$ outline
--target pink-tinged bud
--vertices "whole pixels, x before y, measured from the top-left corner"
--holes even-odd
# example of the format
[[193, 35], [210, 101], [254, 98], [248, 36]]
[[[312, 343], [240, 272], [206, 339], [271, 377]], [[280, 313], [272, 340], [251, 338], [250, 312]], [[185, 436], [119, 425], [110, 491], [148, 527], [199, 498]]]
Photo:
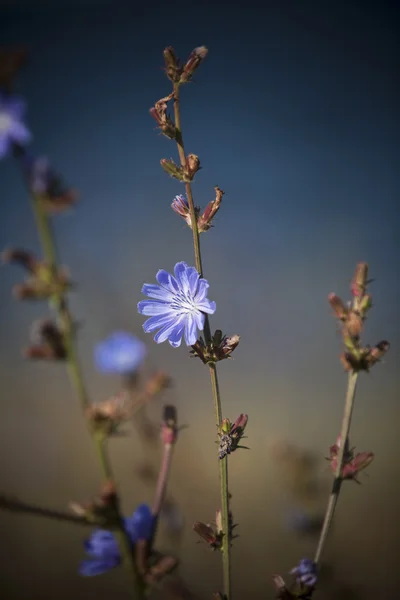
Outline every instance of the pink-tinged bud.
[[168, 47], [163, 51], [166, 66], [165, 69], [167, 76], [171, 81], [175, 83], [179, 82], [182, 71], [182, 69], [180, 66], [179, 60], [176, 55], [174, 50], [172, 47]]
[[207, 543], [212, 550], [221, 549], [222, 545], [222, 536], [220, 533], [216, 533], [212, 527], [201, 522], [196, 522], [193, 526], [193, 530]]
[[356, 267], [355, 273], [353, 279], [351, 283], [351, 289], [352, 295], [358, 298], [362, 297], [364, 295], [368, 281], [368, 263], [358, 263]]
[[33, 344], [24, 350], [24, 357], [31, 359], [65, 360], [67, 356], [63, 333], [55, 323], [48, 319], [43, 319], [33, 323], [30, 336]]
[[350, 311], [346, 319], [345, 323], [344, 328], [351, 337], [357, 339], [360, 335], [363, 328], [363, 320], [360, 315], [353, 311]]
[[221, 204], [224, 193], [217, 185], [215, 188], [216, 194], [216, 198], [208, 204], [202, 216], [198, 220], [198, 227], [199, 233], [204, 232], [208, 230], [212, 227], [212, 221], [219, 209]]
[[185, 182], [186, 180], [186, 176], [182, 167], [174, 163], [172, 159], [171, 160], [165, 159], [161, 159], [160, 163], [165, 172], [172, 177], [180, 181]]
[[227, 418], [223, 419], [221, 424], [218, 428], [217, 434], [219, 438], [219, 458], [222, 459], [233, 452], [238, 448], [248, 449], [247, 447], [238, 445], [244, 436], [244, 431], [248, 421], [248, 416], [245, 414], [240, 414], [239, 416], [233, 424]]
[[160, 129], [164, 135], [170, 139], [176, 139], [176, 127], [167, 113], [167, 104], [170, 100], [174, 98], [174, 92], [169, 95], [163, 98], [156, 102], [154, 106], [149, 111], [151, 115], [156, 121]]
[[177, 439], [178, 430], [177, 425], [177, 414], [176, 407], [172, 405], [166, 405], [164, 407], [162, 428], [161, 429], [161, 438], [164, 445], [172, 445], [176, 443]]
[[334, 311], [336, 316], [341, 320], [345, 320], [347, 316], [348, 312], [348, 311], [340, 297], [333, 293], [332, 293], [328, 295], [328, 299], [329, 303]]
[[193, 74], [203, 60], [206, 56], [208, 52], [207, 48], [203, 46], [194, 49], [190, 55], [183, 69], [183, 71], [180, 77], [180, 83], [186, 83], [191, 80]]
[[[357, 474], [368, 466], [372, 461], [375, 455], [371, 452], [362, 452], [355, 454], [354, 452], [355, 448], [350, 448], [349, 442], [347, 439], [343, 458], [343, 462], [341, 475], [342, 479], [352, 479], [358, 482], [357, 479]], [[338, 467], [338, 459], [341, 442], [341, 436], [339, 435], [336, 443], [330, 447], [330, 455], [328, 459], [330, 462], [332, 472], [335, 474]]]
[[186, 162], [185, 173], [186, 178], [185, 181], [189, 182], [193, 180], [194, 176], [201, 167], [200, 166], [200, 161], [198, 156], [194, 154], [188, 154], [186, 158]]

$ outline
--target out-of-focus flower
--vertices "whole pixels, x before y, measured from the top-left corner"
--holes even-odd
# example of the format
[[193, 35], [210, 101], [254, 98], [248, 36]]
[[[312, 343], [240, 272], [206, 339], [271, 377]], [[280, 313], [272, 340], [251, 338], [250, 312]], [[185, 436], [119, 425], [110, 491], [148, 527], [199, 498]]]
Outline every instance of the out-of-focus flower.
[[238, 448], [244, 448], [249, 449], [245, 446], [240, 446], [239, 444], [244, 435], [244, 433], [248, 420], [248, 415], [241, 413], [234, 423], [231, 423], [228, 418], [223, 419], [221, 426], [218, 428], [219, 446], [219, 458], [222, 459], [233, 452]]
[[23, 47], [15, 47], [17, 48], [8, 49], [4, 48], [0, 49], [0, 89], [10, 93], [14, 79], [14, 78], [21, 67], [25, 64], [27, 56], [27, 50]]
[[67, 355], [63, 333], [55, 323], [49, 319], [42, 319], [44, 320], [35, 321], [32, 326], [31, 337], [32, 345], [24, 350], [25, 358], [34, 359], [66, 360]]
[[114, 396], [103, 402], [90, 405], [87, 410], [87, 417], [93, 431], [101, 437], [106, 437], [114, 434], [118, 431], [119, 427], [122, 423], [130, 418], [132, 411], [132, 403], [128, 395], [123, 393]]
[[28, 144], [31, 139], [31, 135], [23, 121], [26, 106], [23, 100], [17, 97], [6, 96], [0, 93], [0, 159], [4, 158], [12, 148], [13, 144], [24, 146]]
[[63, 295], [71, 286], [68, 270], [64, 267], [61, 267], [56, 270], [46, 261], [40, 261], [31, 253], [22, 249], [11, 249], [4, 251], [1, 255], [3, 263], [9, 263], [13, 262], [19, 264], [28, 271], [29, 275], [22, 284], [17, 284], [13, 289], [13, 293], [16, 298], [20, 300], [24, 299], [37, 300], [47, 299], [54, 295]]
[[121, 331], [116, 331], [97, 345], [94, 352], [94, 358], [95, 364], [98, 370], [103, 373], [111, 373], [125, 375], [134, 373], [142, 364], [147, 354], [147, 349], [145, 344], [136, 337], [128, 333]]
[[315, 587], [317, 580], [317, 566], [315, 562], [310, 559], [304, 558], [299, 562], [298, 566], [294, 567], [290, 572], [292, 574], [296, 576], [296, 581], [299, 583], [311, 588]]
[[[79, 571], [81, 575], [88, 576], [98, 575], [118, 566], [121, 562], [121, 557], [116, 539], [112, 533], [106, 530], [98, 529], [93, 532], [90, 538], [86, 540], [84, 545], [87, 553], [91, 558], [82, 562]], [[139, 540], [150, 540], [152, 534], [154, 523], [153, 515], [149, 506], [142, 504], [136, 510], [131, 517], [124, 519], [124, 527], [133, 548]]]
[[240, 342], [240, 336], [236, 334], [232, 336], [223, 335], [221, 330], [216, 330], [209, 344], [207, 345], [201, 335], [194, 345], [190, 353], [192, 357], [198, 356], [204, 364], [213, 363], [224, 359], [231, 358], [231, 355]]
[[67, 188], [63, 183], [61, 178], [55, 173], [46, 157], [40, 157], [22, 156], [21, 161], [22, 167], [26, 175], [26, 179], [30, 190], [40, 201], [49, 213], [57, 213], [69, 208], [75, 204], [78, 198], [78, 193], [73, 189]]
[[286, 518], [286, 523], [289, 529], [302, 536], [308, 536], [313, 537], [319, 535], [324, 521], [324, 515], [316, 514], [313, 515], [308, 513], [302, 508], [295, 508], [288, 511]]
[[115, 485], [113, 481], [109, 480], [102, 487], [100, 495], [89, 502], [83, 503], [71, 502], [69, 506], [71, 511], [77, 515], [84, 518], [89, 522], [95, 523], [99, 525], [118, 526], [118, 511], [116, 510], [117, 504], [117, 493]]
[[195, 344], [197, 337], [197, 329], [203, 330], [205, 318], [205, 313], [212, 314], [216, 311], [216, 303], [207, 299], [208, 282], [201, 278], [195, 267], [190, 267], [184, 262], [180, 262], [175, 265], [174, 276], [164, 270], [158, 271], [156, 278], [159, 285], [143, 284], [142, 293], [153, 299], [139, 302], [138, 307], [139, 313], [150, 317], [143, 325], [144, 332], [149, 333], [159, 329], [154, 338], [158, 344], [168, 340], [171, 346], [176, 347], [180, 346], [183, 334], [187, 346]]

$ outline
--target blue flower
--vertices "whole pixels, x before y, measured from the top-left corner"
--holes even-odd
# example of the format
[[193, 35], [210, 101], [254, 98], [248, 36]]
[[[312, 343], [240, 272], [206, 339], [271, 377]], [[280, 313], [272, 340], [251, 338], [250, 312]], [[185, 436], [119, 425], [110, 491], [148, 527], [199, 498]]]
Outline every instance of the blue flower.
[[158, 271], [156, 278], [159, 285], [143, 284], [142, 293], [153, 299], [139, 302], [138, 307], [139, 313], [150, 317], [143, 325], [144, 332], [149, 333], [159, 329], [154, 338], [158, 344], [168, 340], [172, 347], [180, 347], [183, 333], [187, 347], [195, 344], [197, 337], [197, 329], [203, 330], [205, 318], [205, 313], [212, 314], [216, 311], [216, 303], [207, 299], [208, 282], [201, 278], [195, 267], [190, 267], [184, 262], [180, 262], [175, 265], [174, 271], [175, 277], [164, 270]]
[[134, 336], [121, 331], [117, 331], [98, 344], [95, 349], [94, 356], [96, 366], [99, 371], [105, 373], [110, 373], [125, 374], [134, 373], [142, 363], [147, 353], [146, 345], [140, 340]]
[[311, 587], [315, 587], [317, 580], [317, 566], [315, 562], [310, 559], [305, 558], [300, 561], [299, 565], [291, 570], [290, 573], [296, 575], [296, 579], [299, 583]]
[[21, 99], [14, 97], [6, 97], [0, 93], [0, 159], [4, 158], [10, 150], [13, 143], [24, 146], [30, 141], [31, 135], [28, 129], [22, 121], [25, 111], [25, 104]]
[[[79, 571], [82, 576], [92, 576], [101, 574], [121, 564], [121, 557], [116, 539], [112, 533], [101, 529], [97, 529], [92, 533], [91, 537], [83, 543], [87, 553], [91, 558], [85, 560], [81, 563]], [[149, 540], [152, 534], [154, 525], [154, 518], [148, 505], [142, 504], [136, 510], [131, 517], [124, 519], [124, 526], [133, 547], [139, 539]]]

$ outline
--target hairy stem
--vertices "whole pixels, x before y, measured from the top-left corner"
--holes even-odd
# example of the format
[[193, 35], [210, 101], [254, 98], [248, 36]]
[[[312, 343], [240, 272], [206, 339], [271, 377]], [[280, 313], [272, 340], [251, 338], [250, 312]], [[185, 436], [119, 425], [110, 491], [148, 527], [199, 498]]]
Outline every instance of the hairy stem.
[[330, 529], [341, 490], [342, 480], [342, 472], [345, 452], [351, 424], [352, 415], [355, 399], [358, 376], [358, 372], [353, 371], [349, 373], [347, 390], [343, 417], [342, 422], [340, 438], [340, 444], [337, 463], [332, 489], [326, 511], [323, 525], [315, 555], [314, 562], [318, 564], [321, 560], [322, 555]]
[[[64, 339], [67, 364], [70, 378], [80, 401], [84, 413], [89, 404], [89, 400], [83, 378], [75, 347], [74, 336], [74, 329], [66, 298], [63, 294], [56, 294], [50, 302], [55, 310]], [[51, 226], [50, 220], [38, 197], [30, 192], [33, 210], [44, 257], [49, 262], [54, 273], [56, 272], [58, 261], [55, 241]], [[131, 583], [130, 589], [138, 600], [144, 598], [144, 585], [137, 571], [136, 565], [130, 542], [123, 525], [122, 515], [120, 515], [121, 527], [115, 533], [117, 538], [123, 562], [128, 572]], [[107, 479], [113, 478], [104, 447], [96, 441], [95, 436], [91, 433], [92, 440], [96, 446], [99, 461], [103, 475]]]
[[[223, 535], [222, 542], [224, 592], [226, 600], [232, 600], [231, 589], [230, 552], [229, 527], [229, 502], [228, 479], [228, 467], [227, 456], [219, 461], [221, 506]], [[184, 184], [190, 212], [196, 270], [200, 273], [200, 277], [204, 276], [201, 257], [200, 240], [191, 185], [189, 182]], [[174, 84], [174, 113], [176, 132], [176, 139], [179, 156], [182, 167], [186, 168], [186, 157], [181, 126], [180, 107], [180, 88], [179, 84]], [[216, 420], [219, 427], [222, 422], [222, 411], [216, 364], [210, 362], [209, 367]], [[205, 317], [204, 330], [205, 343], [209, 344], [211, 340], [211, 333], [208, 316], [206, 313]]]

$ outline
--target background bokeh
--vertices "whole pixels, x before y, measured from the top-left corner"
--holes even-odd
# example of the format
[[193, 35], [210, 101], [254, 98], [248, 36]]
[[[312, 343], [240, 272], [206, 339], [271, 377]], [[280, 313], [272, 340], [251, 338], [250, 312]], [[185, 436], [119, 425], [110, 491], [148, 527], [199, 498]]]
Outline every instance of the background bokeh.
[[[191, 426], [180, 435], [170, 489], [180, 501], [186, 525], [178, 551], [182, 558], [181, 573], [198, 599], [209, 599], [220, 583], [220, 558], [197, 544], [190, 525], [196, 520], [211, 521], [218, 503], [215, 425], [207, 371], [182, 348], [173, 351], [167, 344], [157, 346], [142, 330], [137, 308], [142, 282], [152, 282], [158, 268], [172, 269], [178, 260], [194, 263], [190, 232], [169, 205], [182, 187], [163, 173], [158, 160], [177, 156], [174, 144], [158, 134], [148, 109], [171, 89], [162, 71], [162, 48], [172, 44], [183, 59], [196, 45], [207, 44], [210, 55], [182, 94], [182, 118], [187, 151], [199, 154], [203, 166], [194, 183], [195, 202], [203, 206], [212, 199], [216, 183], [227, 192], [213, 229], [201, 238], [205, 271], [217, 309], [211, 325], [242, 336], [239, 348], [219, 369], [225, 416], [249, 413], [248, 444], [252, 450], [237, 452], [230, 462], [230, 487], [239, 536], [232, 553], [236, 599], [272, 598], [271, 573], [285, 574], [303, 556], [312, 556], [316, 539], [298, 538], [287, 525], [287, 514], [297, 502], [284, 465], [273, 450], [277, 441], [289, 442], [316, 455], [315, 472], [323, 489], [306, 509], [324, 510], [330, 479], [324, 458], [340, 427], [346, 379], [338, 360], [340, 339], [326, 299], [331, 290], [348, 299], [350, 281], [356, 261], [369, 262], [375, 306], [367, 323], [367, 342], [390, 339], [392, 346], [386, 360], [360, 381], [351, 440], [359, 450], [371, 450], [377, 455], [361, 485], [345, 485], [325, 558], [331, 568], [316, 598], [379, 600], [398, 598], [399, 414], [399, 273], [398, 160], [399, 153], [398, 30], [396, 3], [351, 1], [325, 2], [289, 0], [259, 3], [175, 3], [81, 2], [2, 2], [0, 16], [0, 44], [27, 44], [31, 58], [17, 85], [29, 104], [29, 124], [34, 134], [33, 151], [47, 155], [82, 196], [76, 210], [55, 219], [60, 255], [79, 285], [70, 302], [75, 315], [82, 322], [79, 349], [92, 399], [100, 401], [119, 388], [119, 379], [97, 375], [92, 363], [93, 345], [115, 329], [127, 329], [149, 343], [148, 371], [161, 367], [173, 377], [175, 386], [153, 405], [152, 414], [158, 419], [163, 401], [176, 402], [181, 422]], [[83, 500], [97, 493], [99, 474], [80, 411], [63, 366], [24, 362], [19, 351], [26, 345], [31, 321], [47, 313], [44, 305], [14, 302], [10, 290], [23, 274], [17, 268], [3, 267], [0, 286], [0, 373], [1, 387], [0, 462], [1, 490], [29, 501], [61, 509], [71, 500]], [[123, 575], [118, 570], [90, 580], [76, 574], [87, 529], [1, 512], [0, 595], [6, 600], [125, 599]], [[24, 187], [11, 157], [0, 162], [0, 247], [17, 246], [40, 250]], [[113, 441], [111, 450], [127, 513], [140, 501], [151, 501], [153, 491], [134, 476], [133, 465], [143, 454], [135, 436]], [[159, 548], [169, 550], [168, 538], [161, 534]]]

